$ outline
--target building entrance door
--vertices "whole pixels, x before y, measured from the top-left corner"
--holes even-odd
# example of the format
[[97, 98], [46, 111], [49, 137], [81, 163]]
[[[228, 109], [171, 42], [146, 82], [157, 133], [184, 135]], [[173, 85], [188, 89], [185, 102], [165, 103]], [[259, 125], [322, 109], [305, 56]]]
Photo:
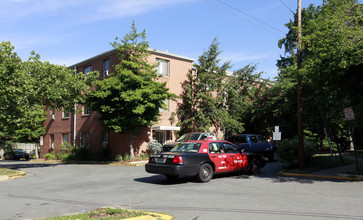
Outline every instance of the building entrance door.
[[157, 142], [163, 145], [164, 143], [165, 145], [166, 139], [166, 131], [153, 131], [153, 141], [156, 142]]

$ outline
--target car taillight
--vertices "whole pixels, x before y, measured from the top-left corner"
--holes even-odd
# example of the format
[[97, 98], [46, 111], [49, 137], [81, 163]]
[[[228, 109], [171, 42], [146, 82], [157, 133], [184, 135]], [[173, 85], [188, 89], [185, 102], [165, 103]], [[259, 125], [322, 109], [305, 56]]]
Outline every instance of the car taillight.
[[181, 156], [175, 156], [172, 162], [174, 164], [183, 164], [183, 160]]

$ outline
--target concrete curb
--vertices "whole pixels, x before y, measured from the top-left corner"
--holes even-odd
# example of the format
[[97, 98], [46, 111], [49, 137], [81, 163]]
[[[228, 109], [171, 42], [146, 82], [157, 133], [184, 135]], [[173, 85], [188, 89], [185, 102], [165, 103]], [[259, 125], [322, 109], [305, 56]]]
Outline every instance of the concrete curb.
[[327, 179], [347, 180], [354, 181], [363, 181], [363, 177], [359, 177], [345, 176], [339, 176], [341, 175], [335, 176], [328, 176], [312, 174], [306, 174], [290, 173], [286, 173], [281, 171], [281, 172], [278, 173], [278, 175], [285, 176], [301, 177], [310, 178]]
[[62, 164], [84, 164], [103, 165], [110, 165], [129, 166], [143, 166], [148, 162], [147, 160], [143, 161], [122, 162], [108, 162], [90, 161], [65, 161], [67, 162], [56, 160], [49, 160], [33, 159], [35, 160], [31, 160], [31, 162], [47, 163]]

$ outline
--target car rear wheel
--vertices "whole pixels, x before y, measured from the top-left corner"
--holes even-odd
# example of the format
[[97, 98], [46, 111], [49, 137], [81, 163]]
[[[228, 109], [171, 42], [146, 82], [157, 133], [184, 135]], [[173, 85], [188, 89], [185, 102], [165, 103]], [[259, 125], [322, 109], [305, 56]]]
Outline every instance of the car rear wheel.
[[200, 165], [199, 171], [197, 175], [197, 180], [201, 182], [208, 182], [212, 179], [213, 175], [213, 169], [211, 165], [207, 163]]

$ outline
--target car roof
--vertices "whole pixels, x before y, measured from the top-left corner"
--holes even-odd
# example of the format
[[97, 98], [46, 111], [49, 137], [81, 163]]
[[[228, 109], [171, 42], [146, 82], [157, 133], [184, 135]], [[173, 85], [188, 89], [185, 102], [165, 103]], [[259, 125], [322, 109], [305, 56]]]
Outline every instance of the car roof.
[[191, 143], [189, 142], [194, 143], [204, 143], [219, 142], [226, 142], [230, 143], [229, 141], [221, 140], [189, 140], [191, 141], [186, 141], [181, 143]]

